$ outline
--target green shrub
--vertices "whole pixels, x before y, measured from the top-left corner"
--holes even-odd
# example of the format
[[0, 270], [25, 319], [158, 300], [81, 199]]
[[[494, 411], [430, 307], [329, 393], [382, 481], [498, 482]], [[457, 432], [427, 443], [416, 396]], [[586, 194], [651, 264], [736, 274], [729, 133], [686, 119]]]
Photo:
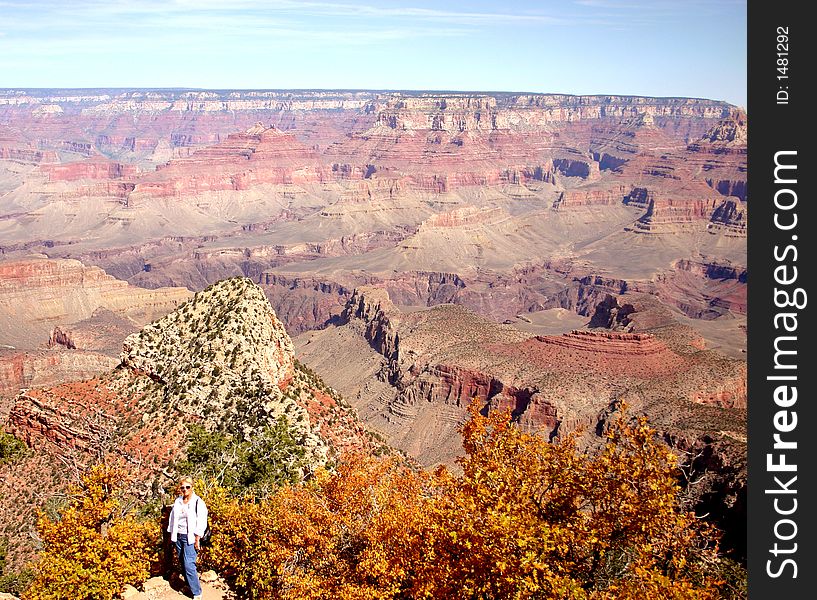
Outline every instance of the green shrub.
[[250, 492], [263, 495], [285, 483], [297, 482], [306, 464], [305, 450], [294, 437], [285, 418], [281, 417], [272, 425], [265, 428], [250, 439], [245, 439], [239, 431], [227, 432], [210, 432], [199, 425], [191, 425], [189, 429], [187, 457], [176, 465], [178, 472], [216, 481], [221, 485], [235, 493]]
[[23, 457], [28, 453], [28, 449], [24, 442], [10, 434], [6, 433], [0, 433], [0, 465], [14, 462], [16, 460]]

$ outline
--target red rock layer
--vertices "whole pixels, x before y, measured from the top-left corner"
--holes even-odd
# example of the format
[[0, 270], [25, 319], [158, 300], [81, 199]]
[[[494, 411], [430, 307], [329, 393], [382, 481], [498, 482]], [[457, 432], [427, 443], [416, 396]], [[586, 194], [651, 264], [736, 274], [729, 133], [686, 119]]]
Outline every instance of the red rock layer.
[[[18, 397], [9, 415], [7, 430], [33, 448], [53, 454], [67, 455], [74, 451], [88, 454], [89, 458], [106, 452], [122, 456], [141, 470], [155, 470], [157, 464], [164, 464], [180, 455], [188, 432], [182, 419], [167, 420], [169, 427], [157, 427], [157, 423], [143, 421], [136, 408], [136, 402], [123, 396], [103, 379], [93, 379], [49, 388], [29, 390]], [[128, 434], [114, 442], [111, 436], [116, 428]]]
[[[77, 380], [92, 377], [109, 370], [118, 364], [117, 360], [96, 352], [78, 351], [39, 350], [26, 352], [3, 350], [0, 354], [0, 397], [11, 397], [17, 394], [21, 389], [36, 386], [55, 385], [67, 380]], [[0, 413], [0, 422], [6, 413], [3, 409]]]
[[557, 210], [579, 206], [606, 205], [611, 205], [622, 204], [631, 192], [631, 190], [626, 184], [617, 184], [613, 185], [581, 187], [570, 189], [560, 194], [553, 204], [553, 208]]
[[109, 180], [136, 176], [136, 169], [135, 165], [128, 165], [115, 162], [94, 160], [92, 161], [82, 161], [53, 165], [48, 165], [40, 168], [48, 175], [50, 181], [74, 181], [82, 179]]
[[491, 347], [501, 354], [518, 357], [549, 371], [588, 373], [596, 373], [603, 376], [630, 377], [640, 379], [654, 379], [691, 368], [692, 364], [688, 359], [669, 350], [665, 344], [648, 334], [599, 333], [586, 331], [574, 331], [560, 336], [538, 336], [516, 345]]

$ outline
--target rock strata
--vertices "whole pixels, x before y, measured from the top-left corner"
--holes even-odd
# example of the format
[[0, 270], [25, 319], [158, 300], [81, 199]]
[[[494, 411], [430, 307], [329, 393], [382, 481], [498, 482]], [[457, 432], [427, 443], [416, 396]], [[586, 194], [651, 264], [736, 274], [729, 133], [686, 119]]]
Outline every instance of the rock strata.
[[32, 257], [21, 260], [0, 261], [0, 343], [20, 348], [33, 348], [48, 339], [54, 327], [64, 327], [88, 319], [99, 309], [106, 309], [121, 317], [132, 319], [135, 325], [146, 323], [155, 317], [169, 312], [191, 294], [184, 288], [139, 289], [113, 277], [96, 267], [87, 267], [78, 261], [69, 259], [60, 260]]

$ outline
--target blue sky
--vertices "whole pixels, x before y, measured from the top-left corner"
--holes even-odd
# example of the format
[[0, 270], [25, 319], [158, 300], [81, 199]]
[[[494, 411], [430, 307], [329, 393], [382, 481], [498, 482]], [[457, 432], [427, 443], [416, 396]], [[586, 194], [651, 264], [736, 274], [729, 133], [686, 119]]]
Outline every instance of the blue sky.
[[316, 0], [0, 0], [0, 87], [143, 87], [413, 89], [547, 92], [579, 94], [619, 94], [704, 97], [746, 106], [746, 0], [470, 0]]

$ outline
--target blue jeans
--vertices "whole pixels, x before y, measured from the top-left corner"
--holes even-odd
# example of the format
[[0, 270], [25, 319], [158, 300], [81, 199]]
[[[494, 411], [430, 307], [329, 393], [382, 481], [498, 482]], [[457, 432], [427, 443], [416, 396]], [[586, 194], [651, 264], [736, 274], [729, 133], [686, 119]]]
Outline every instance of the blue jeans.
[[185, 580], [191, 591], [194, 596], [202, 594], [202, 592], [196, 567], [197, 552], [194, 545], [187, 543], [187, 534], [177, 534], [177, 540], [175, 543], [180, 563], [181, 563]]

